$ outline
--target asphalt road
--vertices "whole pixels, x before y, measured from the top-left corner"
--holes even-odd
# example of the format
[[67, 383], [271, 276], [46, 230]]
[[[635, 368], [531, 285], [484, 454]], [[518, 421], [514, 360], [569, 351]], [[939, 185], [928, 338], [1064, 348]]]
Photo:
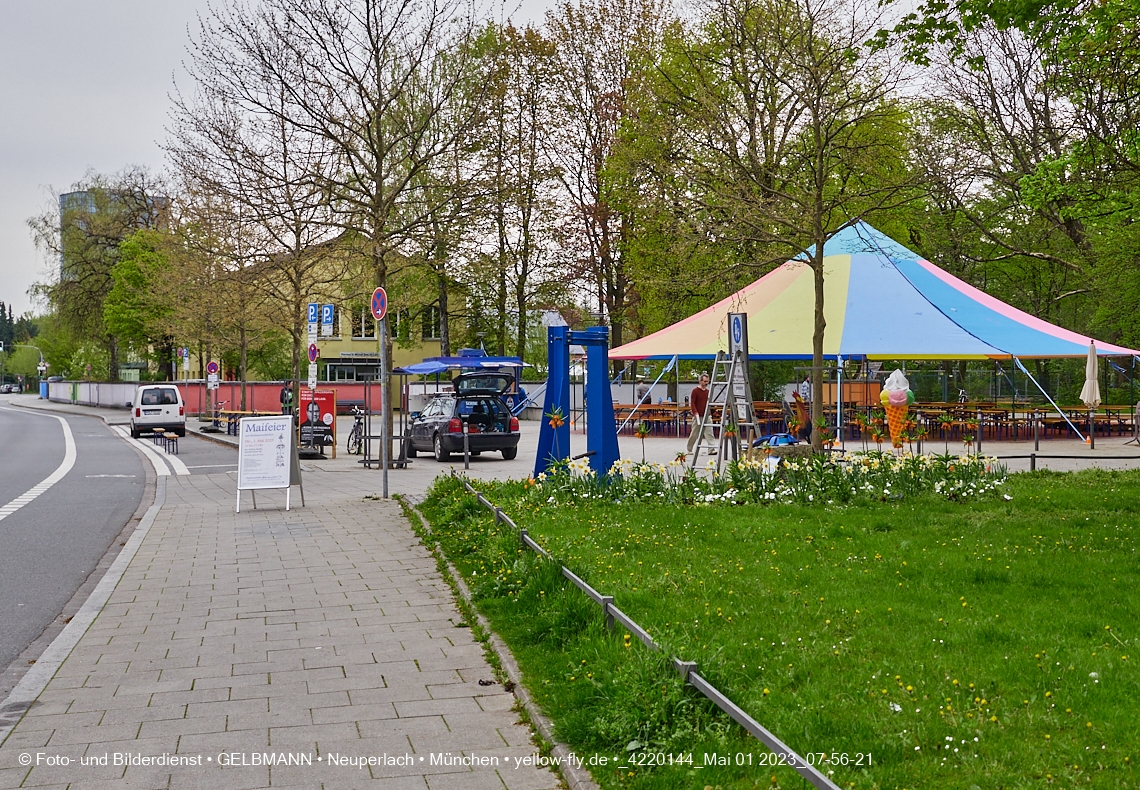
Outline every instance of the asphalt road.
[[11, 508], [59, 469], [65, 458], [65, 432], [57, 416], [12, 408], [0, 399], [0, 641], [0, 670], [6, 667], [49, 626], [88, 577], [138, 507], [145, 489], [146, 473], [142, 457], [99, 419], [65, 415], [75, 446], [74, 464], [60, 480], [15, 511]]

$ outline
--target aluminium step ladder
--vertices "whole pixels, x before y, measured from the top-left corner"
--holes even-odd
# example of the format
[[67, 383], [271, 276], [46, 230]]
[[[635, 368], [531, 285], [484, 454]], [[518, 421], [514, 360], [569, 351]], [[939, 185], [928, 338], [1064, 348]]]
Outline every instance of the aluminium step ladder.
[[[731, 358], [726, 352], [720, 351], [715, 359], [709, 385], [709, 398], [705, 410], [698, 423], [698, 441], [689, 460], [690, 469], [695, 470], [702, 448], [708, 452], [716, 451], [718, 473], [722, 470], [730, 450], [732, 460], [739, 460], [743, 457], [751, 457], [752, 444], [760, 435], [753, 408], [747, 373], [748, 360], [743, 350], [739, 348]], [[712, 414], [719, 407], [719, 436], [708, 441], [705, 437], [705, 427], [717, 424], [717, 419]], [[741, 447], [747, 448], [742, 455]]]

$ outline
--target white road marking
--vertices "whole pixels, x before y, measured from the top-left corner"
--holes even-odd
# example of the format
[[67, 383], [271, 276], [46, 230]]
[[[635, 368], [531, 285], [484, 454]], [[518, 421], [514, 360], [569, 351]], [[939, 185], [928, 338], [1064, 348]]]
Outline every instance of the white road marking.
[[[38, 484], [0, 508], [0, 521], [37, 498], [65, 476], [74, 465], [76, 458], [76, 448], [72, 432], [69, 425], [65, 419], [56, 415], [37, 415], [52, 417], [60, 422], [63, 428], [65, 444], [65, 455], [63, 461], [54, 472]], [[3, 409], [21, 414], [28, 414], [26, 410]]]

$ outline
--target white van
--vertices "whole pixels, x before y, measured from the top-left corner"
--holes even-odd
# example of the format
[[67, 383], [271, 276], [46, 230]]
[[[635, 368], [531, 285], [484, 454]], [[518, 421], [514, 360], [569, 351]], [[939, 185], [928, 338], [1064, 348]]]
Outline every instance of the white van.
[[158, 427], [181, 436], [185, 436], [185, 407], [179, 388], [170, 384], [148, 384], [137, 387], [132, 403], [127, 404], [131, 411], [131, 436], [137, 438], [144, 432], [151, 433]]

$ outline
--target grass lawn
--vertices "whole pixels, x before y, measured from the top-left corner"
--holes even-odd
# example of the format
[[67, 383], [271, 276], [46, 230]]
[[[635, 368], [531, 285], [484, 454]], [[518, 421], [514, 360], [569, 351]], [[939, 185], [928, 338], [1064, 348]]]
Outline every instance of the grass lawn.
[[[1140, 654], [1135, 649], [1140, 620], [1138, 537], [1140, 533], [1140, 472], [1092, 472], [1067, 475], [1041, 473], [1012, 476], [1000, 495], [953, 502], [933, 495], [842, 507], [813, 504], [692, 505], [597, 501], [548, 503], [540, 490], [520, 483], [475, 484], [557, 558], [651, 632], [667, 655], [655, 654], [620, 632], [607, 634], [597, 606], [559, 576], [558, 567], [518, 548], [518, 541], [453, 480], [441, 478], [421, 508], [444, 550], [475, 592], [478, 606], [514, 652], [537, 699], [555, 722], [559, 737], [581, 754], [609, 758], [592, 773], [605, 788], [804, 787], [804, 781], [789, 768], [764, 765], [771, 753], [697, 693], [668, 666], [668, 654], [699, 663], [700, 673], [803, 757], [811, 755], [841, 788], [1119, 788], [1140, 786], [1134, 763], [1140, 758]], [[712, 752], [732, 765], [707, 765]]]

